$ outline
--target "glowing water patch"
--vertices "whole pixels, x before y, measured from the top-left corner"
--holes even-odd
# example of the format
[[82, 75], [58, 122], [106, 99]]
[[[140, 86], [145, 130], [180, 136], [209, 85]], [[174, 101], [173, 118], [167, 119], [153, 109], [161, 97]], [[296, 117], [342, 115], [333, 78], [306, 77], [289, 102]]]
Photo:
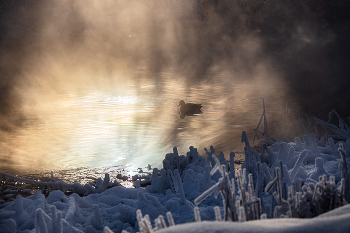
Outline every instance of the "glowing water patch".
[[132, 104], [136, 103], [140, 101], [140, 98], [139, 98], [135, 96], [115, 96], [107, 95], [95, 94], [91, 94], [93, 95], [84, 96], [77, 100], [76, 104], [91, 104], [95, 103], [108, 105], [123, 104]]

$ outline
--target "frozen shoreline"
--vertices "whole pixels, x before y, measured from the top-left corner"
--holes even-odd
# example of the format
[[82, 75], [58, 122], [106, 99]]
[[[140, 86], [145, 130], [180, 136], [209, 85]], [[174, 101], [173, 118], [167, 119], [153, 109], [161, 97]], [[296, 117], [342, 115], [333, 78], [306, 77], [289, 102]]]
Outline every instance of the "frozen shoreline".
[[[51, 187], [47, 198], [39, 191], [25, 198], [17, 195], [16, 200], [2, 205], [0, 212], [0, 225], [5, 232], [123, 232], [148, 232], [161, 230], [165, 232], [193, 231], [200, 232], [209, 232], [213, 231], [224, 232], [234, 228], [242, 232], [327, 232], [330, 228], [334, 232], [343, 232], [349, 228], [350, 217], [348, 213], [350, 197], [350, 173], [347, 165], [350, 155], [350, 139], [335, 141], [331, 136], [325, 141], [320, 135], [310, 134], [304, 136], [302, 141], [297, 137], [292, 143], [279, 141], [262, 146], [260, 152], [252, 149], [245, 132], [242, 132], [242, 141], [245, 145], [245, 161], [236, 175], [234, 161], [235, 153], [231, 152], [229, 164], [222, 152], [216, 155], [214, 147], [211, 147], [206, 159], [198, 153], [196, 148], [190, 147], [190, 151], [185, 155], [179, 155], [176, 148], [164, 157], [162, 169], [153, 168], [153, 173], [149, 178], [150, 185], [140, 189], [140, 181], [135, 181], [136, 188], [126, 188], [111, 180], [107, 172], [104, 179], [98, 178], [94, 184], [70, 184], [53, 180], [44, 184]], [[336, 126], [329, 124], [330, 129], [336, 132], [349, 133], [344, 125]], [[73, 193], [69, 196], [62, 192], [68, 190]], [[220, 222], [224, 219], [236, 221], [234, 222]], [[173, 222], [175, 226], [167, 227]]]

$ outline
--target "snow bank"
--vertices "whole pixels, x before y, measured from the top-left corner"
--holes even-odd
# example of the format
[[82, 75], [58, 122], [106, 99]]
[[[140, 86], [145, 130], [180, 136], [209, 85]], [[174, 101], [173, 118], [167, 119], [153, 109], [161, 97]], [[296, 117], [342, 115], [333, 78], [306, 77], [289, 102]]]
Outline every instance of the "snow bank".
[[175, 226], [160, 230], [159, 233], [187, 232], [200, 233], [214, 232], [219, 233], [229, 232], [250, 233], [279, 233], [283, 232], [286, 233], [290, 232], [325, 233], [333, 232], [334, 233], [339, 233], [348, 232], [350, 228], [350, 217], [349, 206], [339, 208], [342, 215], [337, 215], [333, 216], [332, 212], [337, 210], [328, 213], [330, 214], [323, 218], [317, 217], [319, 218], [305, 219], [274, 219], [258, 220], [240, 223], [241, 222], [229, 222], [207, 221], [191, 223], [181, 224]]

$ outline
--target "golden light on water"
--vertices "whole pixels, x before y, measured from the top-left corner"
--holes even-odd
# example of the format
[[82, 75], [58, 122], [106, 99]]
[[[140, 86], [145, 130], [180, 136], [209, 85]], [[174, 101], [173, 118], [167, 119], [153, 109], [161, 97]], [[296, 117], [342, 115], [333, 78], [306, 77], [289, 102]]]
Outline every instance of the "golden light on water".
[[[218, 152], [223, 151], [227, 157], [231, 151], [244, 152], [240, 137], [243, 130], [253, 130], [262, 110], [262, 97], [267, 98], [268, 110], [282, 116], [284, 111], [283, 100], [283, 84], [266, 85], [263, 76], [257, 76], [254, 83], [246, 82], [239, 82], [232, 84], [232, 78], [227, 74], [213, 73], [213, 80], [190, 85], [179, 75], [171, 71], [161, 73], [161, 78], [158, 82], [145, 68], [129, 73], [120, 73], [108, 78], [102, 75], [97, 78], [88, 76], [78, 79], [86, 82], [76, 82], [74, 74], [58, 72], [63, 78], [57, 78], [55, 89], [47, 89], [49, 82], [42, 81], [35, 86], [24, 90], [22, 106], [27, 116], [24, 126], [9, 134], [4, 144], [6, 148], [2, 153], [6, 154], [2, 168], [30, 172], [46, 172], [70, 169], [115, 167], [124, 166], [130, 173], [137, 172], [138, 167], [144, 168], [149, 164], [153, 167], [161, 167], [165, 155], [171, 152], [176, 145], [180, 154], [186, 154], [190, 146], [196, 147], [201, 155], [205, 155], [204, 148], [213, 145]], [[201, 103], [203, 107], [203, 114], [180, 120], [178, 104], [181, 99], [187, 102]]]

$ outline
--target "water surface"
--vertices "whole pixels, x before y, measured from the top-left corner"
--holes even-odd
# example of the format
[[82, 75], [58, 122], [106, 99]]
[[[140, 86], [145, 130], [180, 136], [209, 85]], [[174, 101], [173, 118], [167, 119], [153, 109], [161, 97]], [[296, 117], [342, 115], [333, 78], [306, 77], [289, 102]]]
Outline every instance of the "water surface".
[[[73, 88], [67, 82], [57, 92], [48, 92], [38, 89], [34, 91], [45, 93], [31, 103], [24, 102], [24, 109], [28, 115], [23, 127], [2, 135], [0, 157], [2, 161], [0, 171], [17, 174], [32, 173], [47, 173], [51, 171], [89, 169], [123, 168], [130, 173], [136, 172], [138, 168], [145, 168], [149, 165], [160, 168], [165, 155], [177, 147], [180, 154], [185, 154], [190, 146], [194, 146], [201, 155], [205, 155], [204, 148], [213, 145], [217, 152], [223, 151], [227, 157], [231, 151], [237, 151], [237, 159], [242, 158], [243, 146], [240, 139], [243, 130], [247, 131], [250, 140], [262, 112], [262, 98], [265, 98], [266, 109], [272, 132], [281, 132], [290, 126], [292, 114], [287, 115], [284, 102], [285, 92], [282, 86], [261, 84], [258, 79], [254, 82], [233, 82], [224, 75], [217, 75], [208, 80], [192, 84], [184, 81], [171, 72], [158, 74], [158, 79], [152, 78], [147, 70], [134, 70], [130, 77], [122, 82], [105, 81], [81, 83]], [[178, 104], [182, 98], [185, 102], [202, 103], [203, 114], [191, 116], [180, 119]]]

